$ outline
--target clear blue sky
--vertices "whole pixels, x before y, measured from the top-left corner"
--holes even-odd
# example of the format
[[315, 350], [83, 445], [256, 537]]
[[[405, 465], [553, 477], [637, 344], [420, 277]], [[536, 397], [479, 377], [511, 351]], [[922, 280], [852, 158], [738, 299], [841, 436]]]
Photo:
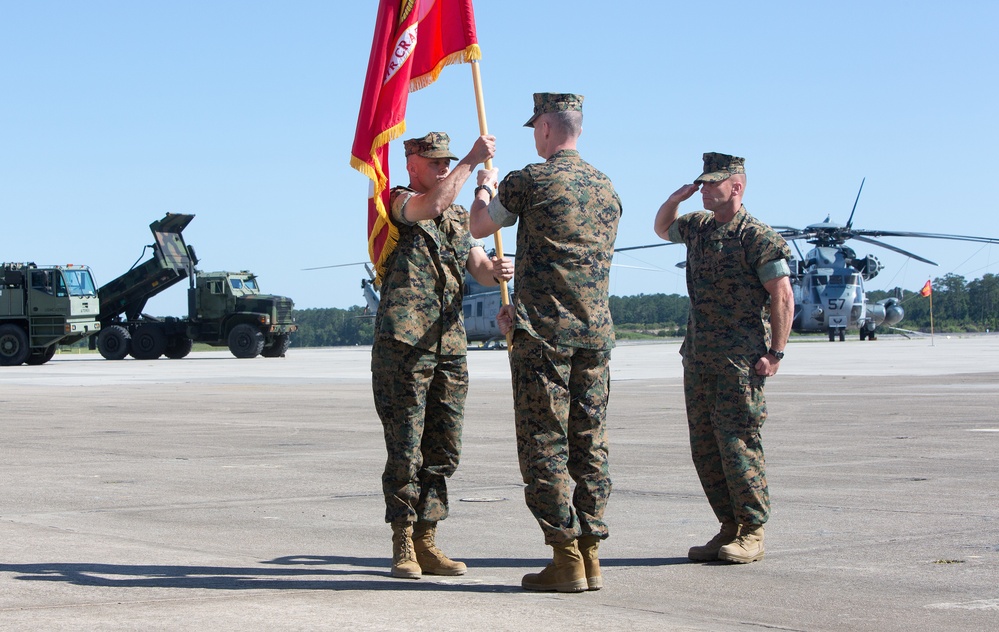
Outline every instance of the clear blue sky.
[[[748, 210], [770, 224], [800, 226], [825, 220], [846, 221], [862, 178], [867, 178], [853, 226], [861, 228], [999, 236], [994, 159], [999, 140], [995, 29], [999, 24], [999, 3], [966, 1], [782, 2], [558, 2], [479, 0], [475, 3], [489, 131], [498, 137], [497, 167], [504, 172], [537, 161], [527, 120], [534, 91], [578, 92], [586, 96], [582, 155], [613, 178], [624, 204], [618, 247], [654, 243], [652, 216], [669, 193], [698, 175], [703, 151], [719, 151], [746, 157]], [[0, 0], [0, 261], [89, 264], [101, 284], [128, 270], [151, 240], [147, 224], [171, 211], [196, 214], [185, 235], [198, 252], [203, 270], [251, 269], [266, 291], [291, 296], [300, 308], [361, 305], [362, 267], [306, 272], [302, 268], [365, 260], [367, 178], [349, 167], [349, 156], [375, 17], [375, 2], [271, 1]], [[887, 267], [868, 289], [920, 288], [927, 278], [953, 272], [971, 279], [999, 271], [999, 247], [914, 239], [885, 240], [940, 263], [937, 268], [855, 241], [858, 254], [875, 254]], [[435, 85], [410, 95], [407, 137], [446, 130], [460, 156], [478, 135], [470, 68], [448, 67]], [[617, 295], [684, 292], [681, 245], [617, 255], [615, 263], [661, 269], [614, 268], [611, 291]], [[149, 313], [179, 315], [185, 311], [184, 292], [176, 287], [150, 303]], [[403, 176], [401, 142], [392, 147], [392, 174]], [[503, 244], [512, 251], [516, 229], [506, 229]], [[696, 195], [681, 210], [698, 210]], [[458, 201], [470, 204], [471, 184]]]

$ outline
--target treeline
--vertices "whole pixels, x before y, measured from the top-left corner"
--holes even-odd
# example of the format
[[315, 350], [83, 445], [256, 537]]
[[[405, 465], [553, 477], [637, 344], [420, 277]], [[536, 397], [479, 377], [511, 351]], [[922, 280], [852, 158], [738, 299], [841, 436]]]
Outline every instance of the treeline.
[[[990, 274], [968, 282], [960, 275], [948, 274], [932, 280], [933, 322], [934, 330], [940, 332], [958, 332], [995, 331], [999, 325], [999, 276]], [[689, 305], [688, 297], [675, 294], [642, 294], [628, 297], [610, 296], [610, 308], [619, 339], [646, 337], [676, 337], [684, 335]], [[298, 310], [294, 313], [300, 329], [293, 337], [293, 345], [299, 347], [371, 345], [373, 336], [373, 318], [365, 313], [362, 307], [356, 306], [345, 310], [336, 308]], [[898, 326], [910, 330], [930, 332], [930, 298], [921, 296], [919, 289], [912, 291], [896, 288], [890, 291], [868, 291], [868, 300], [872, 302], [891, 297], [900, 298], [906, 317]]]
[[328, 308], [319, 308], [294, 311], [294, 317], [300, 329], [292, 336], [292, 345], [298, 347], [316, 347], [370, 345], [373, 340], [373, 316], [366, 314], [362, 307], [355, 306], [348, 309]]

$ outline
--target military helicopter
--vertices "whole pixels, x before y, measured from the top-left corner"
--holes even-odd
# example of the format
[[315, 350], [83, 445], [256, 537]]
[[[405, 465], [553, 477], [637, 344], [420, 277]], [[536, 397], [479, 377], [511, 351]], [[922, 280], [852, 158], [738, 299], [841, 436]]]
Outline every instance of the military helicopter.
[[[999, 239], [962, 235], [857, 229], [853, 228], [853, 219], [866, 178], [862, 183], [846, 226], [835, 224], [827, 217], [825, 221], [802, 229], [784, 226], [772, 227], [795, 246], [799, 258], [790, 260], [795, 305], [792, 329], [797, 332], [827, 332], [830, 341], [844, 341], [846, 329], [859, 328], [860, 340], [876, 340], [879, 325], [894, 326], [904, 319], [904, 310], [898, 298], [888, 298], [872, 303], [867, 300], [864, 282], [875, 278], [884, 267], [874, 255], [859, 257], [845, 242], [851, 239], [875, 245], [932, 265], [937, 263], [871, 237], [913, 237], [999, 244]], [[815, 247], [803, 255], [797, 245], [796, 240], [804, 240]]]

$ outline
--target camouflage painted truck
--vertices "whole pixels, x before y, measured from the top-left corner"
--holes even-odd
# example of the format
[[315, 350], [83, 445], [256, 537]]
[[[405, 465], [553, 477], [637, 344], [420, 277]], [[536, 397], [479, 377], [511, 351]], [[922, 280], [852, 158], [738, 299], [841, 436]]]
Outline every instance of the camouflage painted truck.
[[33, 263], [2, 263], [0, 267], [0, 366], [39, 365], [48, 362], [54, 355], [59, 345], [69, 345], [94, 334], [100, 327], [98, 316], [98, 296], [89, 267], [80, 265], [52, 266], [40, 266]]
[[[129, 355], [137, 359], [155, 359], [163, 355], [174, 360], [190, 354], [194, 341], [227, 348], [238, 358], [282, 357], [289, 347], [291, 334], [297, 330], [292, 314], [293, 301], [286, 297], [262, 294], [252, 273], [246, 271], [205, 273], [194, 269], [198, 262], [193, 249], [184, 242], [182, 232], [195, 216], [169, 213], [162, 219], [149, 224], [154, 238], [153, 257], [99, 288], [101, 333], [90, 341], [105, 359], [119, 360]], [[189, 280], [187, 316], [158, 318], [143, 313], [147, 300], [185, 279]]]

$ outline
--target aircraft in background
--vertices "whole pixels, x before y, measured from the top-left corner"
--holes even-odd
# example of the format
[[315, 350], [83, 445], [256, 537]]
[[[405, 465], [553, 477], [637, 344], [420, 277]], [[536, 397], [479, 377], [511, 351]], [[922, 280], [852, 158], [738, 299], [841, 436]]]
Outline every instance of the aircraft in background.
[[[845, 242], [852, 239], [881, 247], [935, 266], [936, 262], [871, 237], [910, 237], [955, 240], [999, 245], [999, 239], [975, 236], [886, 230], [853, 229], [853, 220], [864, 182], [863, 180], [846, 226], [831, 222], [828, 216], [823, 223], [810, 225], [803, 229], [781, 226], [772, 227], [795, 247], [799, 257], [790, 261], [795, 303], [793, 330], [797, 332], [826, 332], [830, 341], [845, 340], [846, 329], [859, 329], [860, 340], [876, 340], [879, 325], [891, 327], [904, 320], [904, 310], [898, 297], [886, 298], [873, 303], [867, 300], [864, 282], [873, 279], [884, 267], [874, 255], [859, 257]], [[815, 247], [803, 254], [797, 245], [796, 240], [804, 240]]]

